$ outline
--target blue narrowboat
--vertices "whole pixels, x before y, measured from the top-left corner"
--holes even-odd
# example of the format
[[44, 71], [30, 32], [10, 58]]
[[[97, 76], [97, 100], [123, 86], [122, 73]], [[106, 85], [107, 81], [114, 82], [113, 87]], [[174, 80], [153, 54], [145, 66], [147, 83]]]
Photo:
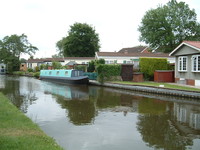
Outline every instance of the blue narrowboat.
[[88, 84], [89, 82], [88, 76], [85, 76], [83, 75], [83, 71], [71, 69], [69, 70], [41, 70], [40, 73], [40, 79], [43, 80], [47, 80], [57, 82], [63, 83], [76, 84]]

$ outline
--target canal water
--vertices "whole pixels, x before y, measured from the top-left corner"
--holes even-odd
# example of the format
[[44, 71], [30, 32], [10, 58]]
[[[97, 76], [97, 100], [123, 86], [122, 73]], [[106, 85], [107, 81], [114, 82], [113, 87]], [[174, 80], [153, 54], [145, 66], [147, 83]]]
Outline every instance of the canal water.
[[144, 93], [108, 88], [93, 86], [85, 86], [63, 85], [39, 80], [27, 77], [17, 77], [0, 75], [0, 91], [4, 93], [10, 100], [17, 107], [36, 123], [37, 123], [46, 134], [52, 137], [66, 150], [141, 150], [187, 150], [200, 150], [200, 100], [184, 99], [180, 99], [172, 97], [152, 95], [145, 95]]

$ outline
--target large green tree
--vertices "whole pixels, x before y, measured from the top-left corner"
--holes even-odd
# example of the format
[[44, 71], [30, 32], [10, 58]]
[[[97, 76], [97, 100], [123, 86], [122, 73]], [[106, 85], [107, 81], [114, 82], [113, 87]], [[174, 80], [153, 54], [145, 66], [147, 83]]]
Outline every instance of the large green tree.
[[57, 47], [64, 56], [69, 57], [91, 57], [95, 56], [95, 52], [98, 52], [100, 47], [99, 42], [99, 37], [94, 28], [85, 23], [76, 23], [71, 26], [69, 31], [68, 32], [68, 36], [64, 38], [57, 42]]
[[11, 72], [19, 69], [20, 60], [20, 56], [22, 53], [26, 54], [33, 55], [38, 48], [34, 46], [30, 43], [29, 42], [26, 35], [25, 34], [19, 35], [14, 34], [14, 35], [4, 37], [1, 41], [0, 39], [0, 60], [4, 63], [8, 65], [8, 71]]
[[200, 40], [200, 25], [197, 21], [195, 10], [191, 10], [188, 5], [184, 2], [179, 2], [179, 3], [175, 0], [170, 0], [166, 5], [162, 6], [158, 6], [158, 8], [147, 11], [142, 20], [141, 24], [138, 29], [141, 33], [140, 40], [150, 45], [150, 47], [154, 48], [158, 48], [160, 50], [164, 52], [169, 52], [171, 51], [179, 44], [184, 40]]

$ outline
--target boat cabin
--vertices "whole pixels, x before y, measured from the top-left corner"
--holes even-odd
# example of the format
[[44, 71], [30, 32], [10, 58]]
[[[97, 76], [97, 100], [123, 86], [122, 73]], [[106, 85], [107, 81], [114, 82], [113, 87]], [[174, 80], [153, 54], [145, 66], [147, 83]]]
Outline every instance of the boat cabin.
[[40, 72], [40, 76], [50, 76], [65, 77], [76, 77], [83, 76], [83, 71], [77, 70], [70, 69], [72, 70], [41, 70]]

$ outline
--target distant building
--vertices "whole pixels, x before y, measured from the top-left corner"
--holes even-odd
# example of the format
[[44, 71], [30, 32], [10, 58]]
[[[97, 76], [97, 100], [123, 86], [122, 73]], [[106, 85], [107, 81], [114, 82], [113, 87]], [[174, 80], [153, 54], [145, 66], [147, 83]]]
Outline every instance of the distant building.
[[38, 65], [38, 67], [42, 64], [46, 65], [47, 63], [50, 67], [54, 61], [59, 62], [60, 62], [62, 66], [68, 66], [72, 67], [73, 65], [82, 64], [88, 64], [90, 61], [96, 59], [93, 57], [66, 57], [64, 58], [47, 58], [35, 59], [31, 59], [27, 60], [27, 62], [26, 63], [28, 68], [35, 69], [35, 67], [37, 67]]
[[77, 64], [88, 64], [91, 60], [95, 60], [95, 57], [64, 57], [64, 64], [66, 65], [70, 64], [68, 65]]
[[104, 59], [107, 65], [108, 64], [134, 64], [134, 68], [138, 68], [139, 66], [139, 60], [141, 57], [156, 58], [165, 58], [167, 59], [169, 63], [175, 63], [175, 58], [171, 56], [168, 55], [170, 54], [162, 53], [131, 53], [114, 52], [96, 52], [95, 57], [97, 59]]
[[40, 59], [28, 59], [26, 62], [27, 68], [30, 68], [34, 70], [36, 66], [37, 67], [38, 67], [43, 64], [45, 65], [49, 64], [47, 65], [52, 65], [53, 60], [54, 61], [59, 62], [63, 65], [64, 65], [64, 59], [62, 58], [42, 58]]
[[119, 51], [117, 52], [120, 53], [125, 53], [123, 54], [132, 53], [152, 53], [149, 51], [149, 47], [145, 46], [135, 46], [137, 47], [123, 48]]

